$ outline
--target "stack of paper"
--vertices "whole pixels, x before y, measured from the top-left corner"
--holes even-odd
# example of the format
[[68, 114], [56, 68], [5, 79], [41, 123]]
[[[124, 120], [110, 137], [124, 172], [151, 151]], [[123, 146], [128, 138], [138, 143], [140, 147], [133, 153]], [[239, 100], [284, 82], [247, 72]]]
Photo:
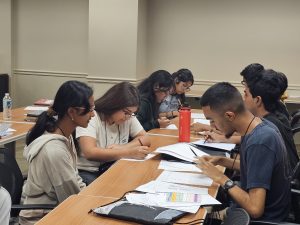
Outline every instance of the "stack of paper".
[[0, 137], [2, 137], [7, 136], [13, 134], [11, 133], [17, 130], [15, 130], [10, 128], [11, 124], [9, 123], [0, 123]]
[[181, 172], [163, 171], [157, 179], [157, 181], [161, 181], [166, 182], [183, 184], [198, 185], [207, 186], [211, 186], [213, 182], [213, 180], [205, 175], [203, 174], [185, 173]]
[[220, 204], [219, 202], [208, 194], [208, 188], [201, 188], [193, 187], [185, 185], [181, 185], [156, 181], [152, 181], [148, 183], [137, 188], [138, 191], [149, 192], [144, 194], [139, 194], [133, 193], [126, 195], [126, 199], [131, 203], [147, 205], [153, 206], [157, 206], [179, 210], [192, 213], [196, 213], [201, 205], [205, 205]]
[[200, 150], [192, 146], [187, 143], [176, 143], [176, 144], [160, 147], [155, 150], [155, 152], [167, 154], [185, 161], [191, 162], [195, 161], [196, 157], [200, 157], [206, 155], [208, 155], [207, 154]]
[[199, 141], [191, 142], [194, 144], [208, 147], [213, 148], [219, 149], [227, 151], [230, 151], [235, 148], [236, 145], [231, 143], [214, 143], [206, 142], [203, 140], [197, 140]]
[[195, 123], [199, 123], [207, 125], [210, 125], [210, 120], [203, 119], [199, 118], [196, 118], [196, 120], [195, 118], [193, 122]]
[[195, 164], [180, 162], [175, 162], [163, 160], [161, 160], [161, 161], [158, 168], [159, 169], [170, 171], [178, 171], [195, 172], [201, 172], [201, 169], [196, 166]]
[[205, 117], [203, 113], [191, 113], [191, 118], [194, 119], [205, 119]]

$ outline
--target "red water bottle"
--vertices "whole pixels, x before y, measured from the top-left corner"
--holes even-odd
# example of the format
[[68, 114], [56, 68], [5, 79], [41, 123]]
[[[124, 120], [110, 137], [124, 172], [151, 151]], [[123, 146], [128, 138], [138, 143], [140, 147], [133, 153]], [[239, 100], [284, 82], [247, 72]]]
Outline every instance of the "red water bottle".
[[184, 106], [179, 109], [179, 142], [190, 142], [190, 133], [191, 115], [191, 111], [190, 107], [186, 106]]

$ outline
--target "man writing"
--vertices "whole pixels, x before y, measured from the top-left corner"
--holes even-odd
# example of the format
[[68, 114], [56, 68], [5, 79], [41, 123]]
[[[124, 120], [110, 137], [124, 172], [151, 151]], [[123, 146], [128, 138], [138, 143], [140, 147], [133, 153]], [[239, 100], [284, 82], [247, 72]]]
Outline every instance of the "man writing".
[[[272, 123], [254, 116], [252, 113], [245, 108], [242, 97], [238, 90], [230, 84], [225, 82], [215, 84], [206, 91], [202, 97], [200, 103], [206, 117], [216, 129], [220, 130], [228, 138], [235, 132], [241, 135], [240, 160], [233, 159], [215, 156], [208, 156], [199, 158], [198, 165], [206, 175], [222, 186], [228, 193], [239, 207], [244, 208], [252, 218], [257, 219], [276, 221], [283, 221], [287, 216], [289, 211], [290, 197], [290, 189], [288, 177], [290, 172], [287, 163], [287, 156], [285, 146], [278, 130]], [[241, 179], [241, 188], [236, 185], [225, 175], [214, 166], [219, 165], [240, 171]]]

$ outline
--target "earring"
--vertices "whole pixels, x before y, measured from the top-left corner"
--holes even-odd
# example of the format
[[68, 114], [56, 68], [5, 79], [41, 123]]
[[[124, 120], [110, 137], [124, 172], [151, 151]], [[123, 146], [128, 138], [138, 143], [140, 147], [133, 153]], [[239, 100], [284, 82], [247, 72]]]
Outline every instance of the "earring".
[[71, 120], [74, 121], [73, 117], [71, 117]]

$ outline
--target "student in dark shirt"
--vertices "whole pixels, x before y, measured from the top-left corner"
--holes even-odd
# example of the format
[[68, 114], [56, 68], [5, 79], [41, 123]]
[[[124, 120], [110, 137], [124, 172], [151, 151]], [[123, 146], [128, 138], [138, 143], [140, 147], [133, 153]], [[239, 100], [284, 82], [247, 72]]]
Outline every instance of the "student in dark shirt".
[[[258, 118], [246, 109], [241, 95], [237, 89], [229, 83], [218, 83], [209, 88], [203, 95], [200, 102], [205, 116], [215, 128], [223, 132], [227, 138], [235, 132], [241, 135], [240, 159], [233, 159], [217, 156], [206, 156], [199, 158], [197, 163], [202, 172], [211, 178], [217, 183], [221, 185], [225, 191], [227, 191], [237, 205], [245, 209], [252, 218], [256, 219], [276, 221], [283, 221], [287, 216], [289, 212], [290, 198], [290, 184], [288, 178], [290, 171], [287, 163], [287, 156], [285, 146], [278, 130], [272, 123], [266, 120]], [[214, 165], [220, 165], [229, 168], [240, 171], [241, 177], [241, 187], [236, 185]], [[230, 209], [226, 211], [230, 213]]]
[[282, 105], [280, 99], [281, 94], [282, 96], [282, 91], [286, 89], [285, 83], [282, 80], [282, 73], [277, 72], [273, 70], [266, 70], [264, 69], [262, 70], [253, 71], [251, 78], [244, 76], [245, 85], [244, 94], [244, 99], [246, 107], [252, 112], [255, 116], [262, 117], [272, 122], [277, 127], [280, 132], [285, 144], [287, 150], [288, 156], [289, 161], [291, 168], [294, 168], [299, 160], [299, 159], [293, 137], [293, 135], [289, 121], [285, 114], [282, 111]]
[[169, 95], [170, 91], [173, 86], [173, 81], [172, 77], [170, 73], [164, 70], [159, 70], [154, 72], [147, 78], [140, 83], [137, 88], [141, 97], [141, 101], [137, 115], [137, 117], [143, 127], [145, 131], [148, 131], [155, 128], [164, 128], [170, 124], [170, 120], [165, 117], [159, 117], [158, 109], [163, 100]]
[[[280, 93], [280, 97], [277, 99], [279, 100], [277, 105], [276, 106], [276, 110], [284, 115], [289, 120], [290, 120], [290, 116], [288, 111], [285, 105], [282, 100], [282, 99], [286, 98], [286, 90], [288, 86], [288, 82], [287, 78], [284, 74], [280, 72], [276, 72], [276, 76], [278, 76], [278, 80], [280, 80], [279, 85], [277, 88], [279, 88]], [[256, 79], [257, 74], [264, 73], [265, 69], [263, 65], [256, 63], [252, 63], [254, 64], [250, 64], [243, 69], [240, 73], [240, 74], [243, 78], [244, 79], [240, 82], [244, 85]]]

